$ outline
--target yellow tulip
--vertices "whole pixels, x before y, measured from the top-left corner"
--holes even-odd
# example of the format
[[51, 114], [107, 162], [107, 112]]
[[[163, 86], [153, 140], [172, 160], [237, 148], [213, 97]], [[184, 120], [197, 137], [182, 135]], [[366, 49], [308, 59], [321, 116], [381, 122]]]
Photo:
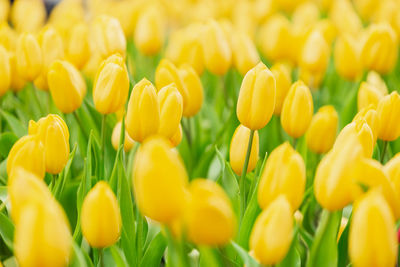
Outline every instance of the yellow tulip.
[[326, 18], [328, 19], [322, 19], [316, 22], [314, 26], [313, 25], [313, 29], [320, 32], [328, 44], [332, 44], [335, 39], [336, 39], [337, 35], [337, 30], [331, 19]]
[[80, 107], [84, 98], [86, 94], [86, 84], [80, 72], [70, 63], [66, 61], [56, 60], [50, 67], [48, 73], [48, 81], [49, 87], [51, 94], [56, 106], [64, 113], [70, 113], [74, 111]]
[[268, 123], [272, 116], [275, 107], [276, 85], [274, 76], [270, 70], [262, 63], [260, 63], [249, 71], [245, 76], [242, 82], [240, 89], [238, 100], [236, 113], [239, 120], [243, 125], [253, 130], [257, 130], [263, 128]]
[[382, 78], [380, 74], [374, 71], [369, 71], [367, 75], [367, 83], [368, 83], [376, 87], [383, 95], [387, 95], [388, 93], [388, 89], [385, 82]]
[[9, 90], [11, 82], [11, 75], [10, 58], [9, 54], [5, 48], [1, 45], [0, 46], [0, 97], [6, 93]]
[[361, 58], [365, 67], [368, 69], [376, 71], [383, 74], [388, 73], [393, 70], [397, 61], [398, 51], [398, 42], [396, 34], [391, 26], [387, 24], [372, 24], [367, 30], [363, 41], [363, 45], [361, 53]]
[[25, 86], [26, 85], [26, 81], [21, 77], [17, 70], [16, 56], [15, 53], [11, 53], [10, 56], [10, 65], [11, 77], [10, 86], [12, 91], [17, 92], [21, 91]]
[[325, 72], [328, 65], [330, 53], [330, 49], [328, 44], [320, 32], [316, 31], [312, 31], [308, 36], [303, 46], [301, 53], [299, 57], [299, 64], [301, 67], [306, 69], [313, 73], [320, 73]]
[[185, 222], [188, 239], [198, 245], [216, 246], [228, 243], [235, 233], [236, 219], [229, 199], [224, 190], [216, 183], [212, 181], [204, 179], [196, 179], [190, 184], [189, 189], [190, 196], [185, 211]]
[[159, 91], [157, 96], [160, 109], [160, 123], [158, 131], [159, 134], [164, 136], [169, 139], [172, 138], [179, 126], [182, 116], [183, 106], [183, 102], [182, 97], [178, 90], [174, 84], [171, 84], [164, 87]]
[[59, 116], [54, 114], [50, 114], [45, 117], [40, 119], [37, 123], [31, 120], [29, 124], [29, 135], [38, 135], [40, 139], [44, 146], [45, 152], [45, 159], [46, 171], [52, 174], [56, 174], [60, 173], [65, 166], [69, 158], [70, 149], [69, 142], [69, 133], [68, 128], [66, 124], [63, 119]]
[[358, 91], [357, 102], [358, 106], [358, 110], [360, 110], [367, 107], [371, 105], [373, 106], [377, 106], [379, 102], [385, 95], [385, 94], [381, 92], [378, 88], [373, 85], [366, 82], [362, 82]]
[[[230, 146], [230, 163], [232, 168], [236, 174], [241, 175], [247, 151], [250, 134], [250, 129], [240, 124], [236, 129], [233, 135]], [[256, 166], [257, 162], [259, 158], [259, 136], [257, 130], [254, 135], [247, 169], [247, 173], [251, 172]]]
[[326, 153], [331, 149], [333, 145], [335, 140], [338, 127], [338, 115], [334, 107], [330, 105], [328, 105], [320, 108], [316, 114], [312, 117], [311, 123], [307, 131], [306, 138], [307, 145], [309, 149], [315, 153], [321, 154]]
[[182, 127], [180, 123], [178, 129], [177, 128], [174, 134], [170, 139], [172, 146], [176, 147], [177, 146], [181, 143], [182, 137]]
[[400, 115], [400, 95], [395, 91], [389, 95], [385, 96], [378, 104], [377, 111], [379, 119], [379, 123], [378, 138], [385, 141], [392, 141], [397, 139], [400, 135], [400, 125], [397, 121], [397, 119]]
[[237, 32], [233, 37], [232, 43], [233, 61], [235, 67], [241, 75], [244, 75], [257, 64], [260, 60], [257, 50], [254, 43], [248, 35], [242, 32]]
[[38, 136], [27, 135], [21, 138], [14, 144], [9, 153], [7, 161], [7, 174], [11, 175], [12, 170], [18, 167], [22, 167], [27, 170], [35, 174], [42, 179], [44, 178], [45, 174], [45, 150], [43, 144]]
[[334, 52], [334, 61], [336, 70], [338, 74], [346, 79], [351, 80], [355, 80], [361, 75], [362, 71], [362, 67], [360, 55], [360, 50], [358, 45], [353, 37], [349, 35], [341, 35], [336, 41]]
[[354, 267], [365, 266], [395, 266], [397, 257], [397, 248], [396, 227], [393, 215], [388, 205], [380, 191], [373, 190], [358, 200], [354, 208], [353, 216], [349, 234], [349, 255]]
[[[10, 2], [7, 0], [1, 0], [0, 3], [0, 23], [6, 21], [7, 21], [8, 15], [10, 8]], [[1, 261], [0, 263], [1, 265]]]
[[325, 75], [325, 72], [312, 72], [305, 68], [300, 68], [299, 71], [299, 79], [303, 81], [313, 91], [318, 90]]
[[43, 1], [39, 0], [15, 0], [12, 6], [10, 17], [13, 26], [19, 33], [26, 32], [34, 32], [32, 33], [38, 32], [45, 22], [46, 18], [46, 11], [45, 6]]
[[254, 256], [261, 264], [268, 265], [272, 265], [278, 263], [284, 258], [288, 251], [292, 240], [293, 224], [293, 210], [285, 196], [280, 196], [276, 199], [265, 209], [262, 212], [257, 218], [253, 227], [250, 238], [250, 249]]
[[289, 90], [292, 83], [291, 72], [291, 68], [288, 64], [282, 63], [276, 63], [271, 67], [271, 71], [273, 74], [275, 78], [276, 84], [276, 97], [274, 113], [276, 115], [280, 115], [281, 113], [284, 100]]
[[20, 76], [24, 79], [31, 81], [38, 77], [42, 69], [43, 61], [42, 52], [38, 42], [34, 35], [25, 33], [21, 34], [18, 40], [16, 50], [16, 57], [17, 69]]
[[103, 58], [107, 58], [109, 56], [113, 54], [118, 53], [125, 56], [126, 48], [126, 41], [124, 33], [121, 26], [119, 22], [116, 18], [105, 15], [100, 15], [94, 19], [92, 26], [93, 41], [95, 45], [95, 49]]
[[371, 19], [371, 18], [377, 10], [379, 6], [380, 3], [376, 1], [372, 0], [353, 0], [354, 6], [362, 18], [367, 21]]
[[229, 42], [226, 38], [220, 25], [216, 21], [210, 20], [206, 25], [202, 34], [201, 42], [203, 50], [204, 62], [207, 69], [214, 74], [218, 75], [222, 75], [226, 73], [231, 66], [232, 54]]
[[164, 42], [164, 37], [165, 31], [164, 27], [165, 23], [163, 15], [160, 9], [155, 7], [151, 7], [146, 9], [139, 15], [136, 26], [134, 37], [135, 44], [139, 51], [143, 54], [149, 56], [157, 54], [161, 49]]
[[185, 117], [191, 117], [197, 114], [200, 110], [204, 100], [204, 96], [203, 87], [199, 76], [193, 68], [188, 64], [183, 64], [179, 70], [179, 74], [181, 78], [183, 85], [186, 89], [188, 94], [188, 98], [186, 112]]
[[[115, 126], [112, 133], [111, 141], [113, 146], [115, 150], [118, 150], [120, 141], [121, 130], [122, 126], [122, 122], [120, 120]], [[131, 138], [125, 128], [124, 150], [125, 152], [129, 152], [132, 148], [135, 143], [135, 141]]]
[[146, 138], [150, 136], [158, 133], [159, 126], [160, 122], [160, 114], [159, 107], [156, 90], [152, 83], [144, 78], [140, 82], [136, 84], [132, 90], [130, 98], [128, 104], [126, 120], [126, 128], [130, 137], [134, 140], [138, 142], [143, 142]]
[[387, 162], [383, 168], [386, 174], [389, 178], [393, 185], [395, 190], [398, 197], [400, 197], [400, 153], [397, 153], [391, 160]]
[[333, 22], [337, 28], [340, 34], [350, 34], [356, 37], [363, 28], [362, 22], [359, 16], [355, 10], [353, 5], [351, 1], [347, 0], [333, 0], [331, 6], [329, 15]]
[[88, 27], [85, 23], [81, 23], [74, 26], [71, 30], [70, 36], [67, 47], [67, 57], [69, 61], [75, 65], [78, 69], [82, 69], [89, 59], [90, 57], [90, 50], [88, 37], [89, 31]]
[[14, 29], [10, 27], [8, 23], [6, 22], [2, 22], [4, 23], [0, 23], [0, 44], [4, 46], [8, 51], [15, 51], [17, 43], [18, 37], [18, 35]]
[[128, 96], [129, 90], [129, 77], [124, 58], [118, 54], [110, 55], [106, 60], [103, 61], [98, 70], [93, 84], [93, 99], [96, 109], [103, 114], [109, 114], [115, 112], [124, 106]]
[[90, 245], [91, 246], [97, 248], [102, 248], [110, 246], [117, 242], [120, 237], [122, 224], [120, 210], [116, 197], [108, 184], [104, 181], [99, 181], [88, 193], [83, 201], [81, 215], [81, 226], [83, 235]]
[[291, 206], [292, 210], [296, 210], [300, 205], [302, 201], [305, 188], [306, 176], [305, 164], [300, 154], [294, 150], [287, 141], [273, 150], [267, 160], [264, 170], [262, 174], [258, 191], [258, 202], [261, 208], [265, 209], [277, 198], [281, 195], [284, 195]]
[[377, 113], [373, 106], [368, 106], [368, 107], [361, 109], [356, 115], [353, 120], [354, 121], [356, 121], [360, 119], [364, 119], [366, 123], [367, 123], [371, 130], [373, 135], [373, 140], [376, 141], [379, 127], [379, 118]]
[[295, 138], [299, 138], [301, 136], [306, 132], [309, 126], [312, 119], [313, 113], [313, 101], [311, 93], [309, 88], [301, 81], [296, 81], [291, 87], [284, 101], [282, 109], [281, 118], [281, 123], [284, 130], [291, 136]]
[[162, 137], [154, 137], [146, 140], [140, 147], [135, 158], [133, 170], [133, 183], [136, 202], [142, 214], [155, 220], [164, 223], [170, 223], [181, 216], [183, 213], [186, 200], [186, 190], [188, 179], [183, 163], [178, 153], [172, 146], [168, 140]]

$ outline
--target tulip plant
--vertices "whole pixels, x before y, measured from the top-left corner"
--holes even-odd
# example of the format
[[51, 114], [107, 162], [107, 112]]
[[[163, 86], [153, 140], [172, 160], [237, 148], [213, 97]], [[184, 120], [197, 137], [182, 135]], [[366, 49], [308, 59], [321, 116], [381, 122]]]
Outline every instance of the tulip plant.
[[400, 0], [201, 0], [197, 1], [131, 0], [61, 0], [50, 12], [42, 0], [0, 0], [0, 267], [93, 267], [118, 266], [159, 267], [273, 267], [394, 267], [399, 265], [400, 184], [400, 63], [398, 59], [400, 30]]

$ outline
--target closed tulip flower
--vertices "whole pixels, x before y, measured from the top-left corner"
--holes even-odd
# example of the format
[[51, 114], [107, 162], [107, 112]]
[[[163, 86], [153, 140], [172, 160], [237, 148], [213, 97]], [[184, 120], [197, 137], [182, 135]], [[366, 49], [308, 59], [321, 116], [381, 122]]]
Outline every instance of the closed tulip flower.
[[25, 32], [30, 32], [34, 33], [40, 30], [40, 28], [44, 25], [46, 18], [46, 11], [45, 6], [43, 1], [39, 0], [18, 0], [13, 3], [10, 16], [11, 21], [14, 28], [20, 33]]
[[11, 27], [10, 26], [7, 22], [2, 22], [4, 23], [0, 23], [0, 44], [4, 46], [9, 52], [14, 51], [15, 51], [18, 39], [18, 35], [16, 31]]
[[10, 59], [9, 54], [6, 49], [2, 46], [0, 44], [0, 97], [6, 93], [10, 87], [11, 81], [11, 76]]
[[90, 57], [90, 50], [88, 37], [89, 31], [88, 27], [85, 23], [81, 23], [74, 26], [71, 30], [71, 32], [67, 47], [67, 57], [69, 61], [75, 65], [78, 69], [82, 69], [89, 59]]
[[93, 99], [96, 109], [103, 114], [109, 114], [115, 112], [125, 105], [129, 91], [129, 77], [124, 58], [118, 54], [114, 54], [103, 61], [98, 70], [94, 81], [93, 92]]
[[338, 127], [338, 115], [334, 107], [330, 105], [328, 105], [320, 108], [316, 114], [312, 118], [310, 126], [307, 131], [306, 138], [307, 145], [309, 149], [315, 153], [321, 154], [326, 153], [331, 149], [333, 145], [335, 140]]
[[[236, 129], [233, 135], [230, 146], [230, 164], [232, 168], [236, 174], [241, 175], [242, 172], [247, 150], [249, 138], [250, 138], [250, 129], [240, 124]], [[251, 172], [256, 166], [257, 162], [259, 158], [259, 138], [258, 131], [255, 131], [252, 144], [249, 161], [247, 169], [247, 173]]]
[[236, 218], [229, 199], [224, 190], [216, 183], [212, 181], [204, 179], [195, 179], [189, 186], [190, 197], [186, 207], [185, 220], [186, 229], [189, 240], [198, 245], [217, 246], [227, 244], [235, 235]]
[[243, 76], [252, 68], [257, 65], [260, 60], [257, 50], [254, 43], [248, 35], [242, 32], [237, 32], [233, 37], [232, 43], [233, 61], [235, 67], [239, 72]]
[[9, 153], [7, 163], [7, 174], [10, 175], [13, 169], [17, 167], [22, 167], [28, 171], [33, 173], [42, 179], [44, 178], [45, 172], [45, 150], [43, 144], [38, 136], [27, 135], [21, 138], [14, 144]]
[[261, 264], [270, 265], [280, 262], [286, 255], [289, 249], [292, 240], [293, 230], [293, 210], [289, 202], [286, 197], [281, 195], [275, 200], [265, 209], [261, 213], [257, 218], [253, 227], [250, 238], [250, 250], [255, 257]]
[[179, 126], [182, 116], [183, 106], [183, 102], [182, 97], [178, 90], [174, 84], [171, 84], [164, 87], [159, 91], [157, 96], [160, 109], [160, 123], [158, 133], [168, 138], [172, 138]]
[[143, 142], [146, 138], [150, 136], [158, 133], [159, 126], [160, 122], [160, 114], [159, 107], [156, 90], [152, 83], [145, 79], [143, 79], [138, 83], [136, 84], [132, 90], [130, 98], [128, 104], [126, 120], [126, 128], [130, 137], [134, 140], [138, 142]]
[[362, 67], [360, 55], [360, 50], [358, 45], [353, 37], [349, 35], [343, 35], [338, 37], [335, 44], [334, 53], [334, 61], [336, 70], [340, 76], [346, 79], [351, 80], [355, 80], [361, 75], [362, 71]]
[[393, 215], [385, 199], [379, 191], [373, 190], [357, 201], [354, 208], [353, 216], [349, 234], [349, 255], [352, 262], [353, 266], [357, 267], [366, 266], [395, 266], [397, 255], [397, 248], [396, 227]]
[[120, 237], [122, 224], [121, 221], [121, 216], [119, 206], [116, 197], [108, 184], [104, 181], [100, 181], [89, 191], [84, 200], [82, 205], [81, 220], [81, 226], [83, 235], [91, 246], [97, 248], [102, 248], [110, 246], [117, 242]]
[[17, 69], [19, 74], [22, 78], [26, 80], [31, 81], [38, 77], [42, 69], [43, 61], [42, 52], [39, 44], [36, 38], [32, 34], [28, 34], [24, 33], [25, 34], [21, 34], [17, 42], [16, 53], [16, 57]]
[[358, 110], [360, 110], [367, 107], [371, 105], [373, 106], [377, 106], [379, 102], [385, 95], [385, 94], [376, 87], [373, 85], [366, 82], [362, 82], [358, 91], [357, 102], [358, 106]]
[[27, 82], [21, 77], [17, 70], [16, 56], [15, 53], [11, 53], [10, 56], [10, 65], [11, 77], [10, 86], [12, 91], [17, 92], [21, 91], [25, 86]]
[[261, 208], [264, 209], [268, 207], [279, 195], [284, 195], [289, 202], [293, 210], [296, 210], [302, 202], [306, 179], [306, 173], [304, 161], [299, 153], [294, 150], [288, 142], [286, 142], [272, 151], [266, 163], [264, 170], [262, 174], [258, 191], [258, 202]]
[[214, 74], [218, 75], [222, 75], [226, 73], [231, 66], [232, 54], [229, 42], [226, 38], [220, 25], [215, 21], [209, 21], [206, 25], [202, 34], [202, 39], [201, 37], [203, 51], [204, 61], [205, 65], [208, 70]]
[[275, 79], [272, 73], [263, 63], [260, 63], [252, 69], [245, 75], [240, 88], [236, 112], [239, 120], [243, 125], [253, 130], [257, 130], [263, 128], [270, 120], [275, 107], [275, 102], [276, 88]]
[[[115, 150], [118, 150], [120, 142], [121, 130], [122, 126], [122, 122], [120, 120], [115, 126], [112, 133], [111, 142]], [[135, 143], [135, 141], [131, 138], [125, 128], [125, 133], [124, 146], [124, 150], [125, 152], [129, 152], [132, 148]]]
[[400, 95], [395, 91], [389, 95], [385, 96], [379, 103], [377, 109], [379, 120], [379, 125], [378, 138], [385, 141], [392, 141], [397, 139], [400, 135], [400, 125], [397, 121], [397, 119], [400, 115]]
[[97, 52], [99, 52], [104, 59], [113, 54], [118, 53], [124, 56], [126, 49], [126, 41], [124, 33], [121, 26], [119, 22], [116, 18], [104, 15], [99, 15], [93, 22], [92, 29], [93, 37], [95, 44], [95, 48]]
[[304, 44], [299, 58], [299, 65], [304, 68], [314, 73], [320, 73], [325, 72], [326, 68], [327, 68], [330, 54], [330, 49], [328, 44], [320, 32], [316, 31], [312, 31], [309, 35]]
[[70, 63], [66, 61], [56, 60], [50, 67], [48, 73], [48, 81], [49, 87], [51, 94], [56, 106], [64, 113], [70, 113], [74, 111], [80, 107], [84, 98], [86, 94], [86, 84], [80, 72]]
[[301, 81], [296, 81], [291, 87], [284, 101], [281, 116], [281, 122], [282, 126], [287, 133], [294, 138], [298, 138], [304, 134], [307, 130], [310, 124], [313, 114], [313, 101], [311, 93], [309, 88]]
[[162, 137], [153, 137], [145, 141], [140, 147], [134, 162], [133, 173], [133, 179], [134, 193], [137, 204], [142, 214], [162, 223], [171, 223], [183, 214], [186, 198], [186, 190], [188, 179], [183, 163], [176, 150], [173, 149], [169, 141]]
[[354, 121], [356, 121], [360, 119], [364, 119], [366, 123], [367, 123], [371, 130], [373, 135], [373, 140], [376, 141], [377, 139], [378, 132], [379, 128], [379, 119], [378, 114], [373, 106], [369, 106], [369, 107], [361, 109], [356, 115], [353, 120]]
[[384, 170], [386, 174], [389, 178], [394, 186], [394, 188], [398, 197], [400, 197], [400, 153], [397, 153], [392, 159], [385, 164], [384, 169]]
[[202, 106], [204, 99], [203, 85], [202, 84], [199, 76], [193, 68], [189, 64], [185, 64], [180, 67], [179, 72], [182, 82], [188, 93], [188, 98], [186, 112], [185, 117], [191, 117], [197, 114], [200, 110]]
[[387, 24], [373, 24], [368, 28], [364, 38], [363, 45], [361, 53], [361, 58], [365, 67], [368, 69], [376, 71], [383, 74], [388, 73], [393, 70], [394, 66], [397, 61], [398, 51], [398, 43], [396, 34], [391, 26]]
[[388, 93], [388, 89], [385, 82], [382, 78], [380, 74], [374, 71], [369, 71], [367, 75], [367, 83], [372, 85], [381, 92], [383, 93], [381, 94], [387, 95]]
[[154, 7], [150, 7], [143, 11], [139, 16], [136, 26], [134, 37], [135, 44], [139, 51], [143, 54], [149, 56], [157, 54], [161, 49], [164, 42], [164, 37], [165, 31], [164, 27], [165, 23], [163, 16], [159, 8]]
[[276, 115], [280, 115], [281, 113], [284, 100], [290, 88], [292, 82], [291, 75], [291, 68], [288, 64], [282, 63], [276, 63], [271, 67], [271, 71], [273, 74], [275, 78], [276, 84], [276, 97], [274, 113]]
[[46, 171], [52, 174], [56, 174], [60, 173], [65, 166], [68, 160], [70, 151], [69, 140], [69, 133], [68, 128], [66, 124], [63, 119], [59, 116], [54, 114], [49, 114], [47, 117], [41, 118], [38, 122], [30, 121], [29, 126], [29, 135], [38, 135], [40, 139], [44, 146], [45, 152]]
[[176, 147], [177, 146], [181, 143], [182, 137], [182, 127], [180, 123], [179, 126], [176, 130], [174, 134], [170, 139], [172, 146]]
[[8, 15], [10, 8], [10, 2], [6, 0], [1, 0], [0, 3], [0, 23], [6, 21], [7, 21]]

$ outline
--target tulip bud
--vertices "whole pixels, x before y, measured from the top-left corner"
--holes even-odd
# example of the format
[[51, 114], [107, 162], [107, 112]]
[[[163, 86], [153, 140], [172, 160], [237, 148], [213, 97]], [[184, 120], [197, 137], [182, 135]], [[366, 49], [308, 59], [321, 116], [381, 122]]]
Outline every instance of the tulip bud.
[[59, 116], [54, 114], [50, 114], [45, 117], [40, 119], [37, 123], [31, 120], [29, 124], [29, 135], [38, 135], [40, 139], [44, 146], [45, 152], [45, 159], [46, 171], [52, 174], [56, 174], [60, 173], [65, 166], [69, 158], [70, 149], [69, 142], [69, 133], [68, 128], [66, 124], [63, 119]]
[[307, 145], [309, 149], [315, 153], [321, 154], [326, 153], [331, 149], [333, 145], [335, 140], [338, 127], [338, 115], [334, 107], [330, 105], [328, 105], [320, 108], [316, 114], [312, 117], [311, 123], [307, 131], [306, 138]]
[[[14, 53], [16, 48], [18, 37], [18, 35], [14, 29], [10, 27], [8, 23], [6, 22], [2, 22], [4, 23], [0, 23], [0, 44], [6, 48], [9, 52], [14, 51]], [[1, 10], [1, 6], [0, 8]]]
[[[8, 15], [10, 8], [10, 2], [7, 0], [1, 0], [0, 3], [0, 23], [6, 21], [7, 21]], [[1, 265], [1, 261], [0, 263]]]
[[334, 61], [336, 70], [338, 74], [346, 79], [351, 80], [355, 80], [361, 75], [362, 71], [362, 67], [360, 55], [359, 47], [355, 40], [352, 36], [348, 35], [341, 35], [336, 41], [334, 51]]
[[[326, 19], [322, 19], [317, 21], [314, 26], [313, 29], [320, 32], [328, 44], [332, 44], [335, 39], [336, 41], [337, 34], [337, 30], [335, 26], [331, 20], [327, 18]], [[324, 0], [326, 1], [330, 1], [331, 0]]]
[[187, 233], [189, 240], [198, 245], [217, 246], [226, 244], [235, 234], [236, 219], [229, 199], [224, 190], [216, 183], [212, 181], [204, 179], [195, 179], [189, 186], [190, 197], [185, 212], [185, 221]]
[[26, 81], [23, 79], [21, 77], [17, 70], [16, 56], [15, 53], [11, 53], [10, 56], [10, 67], [11, 77], [10, 86], [12, 91], [17, 92], [21, 91], [25, 86], [26, 85]]
[[[118, 150], [120, 141], [120, 137], [121, 133], [122, 122], [120, 120], [115, 126], [113, 130], [111, 139], [112, 143], [113, 146], [115, 150]], [[129, 135], [125, 128], [124, 150], [125, 152], [129, 152], [132, 148], [135, 142]]]
[[238, 100], [236, 113], [239, 120], [243, 125], [253, 130], [257, 130], [263, 128], [270, 120], [275, 107], [275, 102], [276, 88], [275, 79], [272, 73], [263, 63], [260, 63], [249, 71], [245, 76], [242, 82], [240, 89]]
[[38, 77], [42, 69], [43, 60], [42, 55], [41, 49], [38, 42], [34, 36], [35, 35], [23, 33], [25, 34], [21, 34], [18, 40], [16, 50], [16, 56], [17, 68], [18, 72], [22, 78], [26, 80], [31, 81]]
[[43, 145], [41, 141], [38, 136], [33, 136], [29, 135], [21, 138], [14, 144], [9, 153], [7, 161], [7, 173], [10, 177], [12, 169], [19, 167], [22, 167], [26, 170], [31, 172], [35, 174], [42, 179], [44, 178], [45, 174], [45, 150]]
[[10, 16], [11, 21], [13, 26], [19, 33], [26, 32], [30, 32], [34, 33], [40, 30], [44, 24], [46, 19], [46, 11], [45, 6], [43, 1], [39, 0], [18, 0], [13, 3]]
[[104, 248], [113, 245], [120, 238], [121, 232], [121, 216], [119, 206], [116, 198], [113, 192], [109, 186], [105, 181], [99, 181], [88, 193], [85, 198], [82, 205], [81, 220], [81, 226], [83, 235], [91, 246], [97, 248]]
[[325, 72], [328, 65], [330, 53], [330, 49], [328, 44], [320, 32], [316, 31], [312, 31], [309, 35], [305, 41], [300, 56], [299, 61], [299, 65], [304, 68], [314, 73], [320, 73]]
[[294, 138], [297, 138], [303, 135], [307, 130], [310, 124], [313, 114], [313, 101], [311, 93], [308, 87], [301, 81], [296, 81], [291, 87], [284, 101], [282, 109], [281, 118], [281, 122], [282, 126], [287, 133]]
[[369, 106], [366, 108], [364, 108], [359, 111], [354, 118], [353, 121], [361, 120], [363, 119], [367, 123], [371, 130], [373, 135], [373, 139], [375, 143], [376, 141], [379, 128], [379, 118], [377, 113], [373, 106]]
[[367, 107], [371, 105], [376, 107], [381, 99], [386, 95], [373, 85], [366, 82], [362, 82], [359, 89], [358, 94], [357, 100], [358, 106], [358, 110], [360, 110]]
[[363, 41], [363, 45], [361, 53], [361, 58], [365, 67], [383, 74], [388, 73], [393, 70], [397, 61], [398, 51], [398, 43], [396, 35], [393, 29], [390, 25], [386, 24], [374, 24], [369, 26], [366, 33]]
[[11, 81], [11, 80], [10, 57], [6, 49], [1, 45], [0, 46], [0, 97], [6, 93], [10, 87]]
[[215, 21], [210, 20], [206, 25], [201, 38], [204, 58], [205, 65], [208, 70], [214, 74], [218, 75], [222, 75], [226, 73], [230, 67], [232, 58], [232, 53], [230, 48], [229, 43], [224, 34], [222, 29], [219, 24]]
[[[247, 151], [250, 134], [250, 129], [240, 124], [236, 129], [233, 135], [230, 146], [230, 163], [232, 168], [236, 174], [241, 175], [243, 168]], [[259, 138], [258, 131], [255, 131], [252, 144], [249, 161], [247, 169], [247, 173], [251, 172], [256, 166], [257, 162], [259, 158]]]
[[325, 75], [325, 72], [312, 72], [305, 68], [300, 68], [299, 71], [299, 79], [303, 81], [306, 85], [314, 91], [318, 90]]
[[171, 143], [174, 147], [178, 146], [181, 142], [182, 138], [182, 127], [180, 123], [178, 129], [177, 128], [174, 134], [170, 139]]
[[372, 85], [376, 87], [383, 95], [387, 95], [388, 93], [388, 89], [385, 82], [380, 75], [380, 74], [374, 71], [369, 71], [367, 75], [367, 83]]
[[85, 23], [81, 23], [74, 26], [71, 30], [71, 32], [67, 48], [67, 56], [69, 61], [75, 65], [78, 69], [82, 69], [85, 64], [86, 64], [90, 57], [90, 50], [88, 37], [89, 31], [88, 27]]
[[126, 49], [126, 40], [121, 26], [119, 22], [116, 18], [103, 15], [99, 15], [101, 16], [96, 17], [93, 23], [92, 28], [93, 37], [96, 50], [103, 58], [107, 58], [109, 56], [113, 54], [118, 53], [124, 56]]
[[124, 58], [118, 54], [114, 54], [103, 61], [98, 70], [94, 81], [93, 92], [93, 99], [96, 109], [103, 114], [109, 114], [115, 112], [124, 106], [128, 96], [129, 90], [129, 78], [127, 69], [125, 63]]
[[166, 139], [162, 137], [154, 137], [145, 141], [140, 147], [135, 158], [133, 170], [133, 182], [136, 202], [142, 214], [153, 219], [163, 223], [170, 223], [181, 216], [184, 210], [186, 195], [186, 189], [188, 178], [183, 163], [176, 150], [172, 148], [170, 142]]
[[385, 172], [394, 186], [394, 188], [398, 197], [400, 197], [400, 153], [397, 153], [392, 159], [385, 164], [384, 169]]
[[184, 88], [186, 88], [188, 94], [188, 98], [186, 112], [185, 116], [190, 117], [196, 115], [200, 110], [203, 103], [204, 99], [203, 87], [199, 76], [191, 66], [187, 64], [185, 64], [180, 67], [179, 72]]
[[158, 133], [159, 126], [160, 122], [160, 115], [159, 106], [157, 98], [156, 90], [152, 83], [144, 78], [140, 82], [136, 84], [132, 90], [130, 98], [128, 104], [126, 122], [126, 128], [130, 137], [134, 140], [138, 142], [143, 142], [146, 138], [150, 136]]
[[366, 266], [395, 266], [397, 255], [397, 249], [396, 228], [394, 218], [387, 202], [379, 191], [373, 190], [358, 200], [355, 205], [349, 235], [349, 255], [353, 266], [357, 267]]
[[263, 172], [261, 178], [258, 193], [258, 202], [261, 208], [264, 209], [280, 195], [284, 195], [289, 202], [293, 210], [296, 210], [301, 204], [305, 187], [306, 175], [305, 164], [300, 154], [294, 150], [287, 141], [273, 150], [268, 158]]
[[395, 91], [389, 95], [385, 96], [378, 104], [377, 111], [379, 119], [379, 123], [378, 138], [385, 141], [392, 141], [397, 139], [400, 135], [400, 125], [397, 120], [400, 115], [400, 95]]
[[292, 82], [291, 75], [291, 68], [288, 64], [282, 63], [276, 63], [271, 67], [271, 71], [273, 74], [275, 78], [276, 84], [276, 97], [274, 113], [276, 115], [280, 115], [281, 113], [282, 108], [284, 100], [290, 88]]
[[258, 62], [261, 62], [255, 45], [248, 35], [244, 34], [246, 33], [238, 32], [233, 38], [232, 44], [233, 60], [235, 67], [240, 73], [243, 77], [250, 69], [257, 65]]
[[165, 30], [164, 28], [165, 22], [163, 17], [159, 9], [155, 7], [150, 7], [143, 11], [139, 16], [136, 26], [134, 37], [135, 44], [139, 51], [143, 54], [149, 56], [157, 54], [161, 50], [164, 40], [164, 34]]
[[359, 16], [355, 10], [353, 5], [351, 1], [345, 0], [337, 0], [332, 2], [330, 10], [330, 17], [334, 23], [337, 28], [339, 33], [344, 34], [350, 34], [355, 36], [361, 31], [363, 27], [362, 22]]
[[277, 198], [265, 209], [261, 213], [257, 218], [253, 227], [250, 238], [250, 249], [251, 251], [259, 262], [264, 265], [272, 265], [278, 263], [284, 258], [288, 251], [292, 240], [293, 222], [292, 214], [293, 210], [285, 196], [282, 195]]
[[80, 107], [83, 100], [86, 94], [86, 84], [80, 72], [70, 63], [66, 61], [56, 60], [50, 67], [48, 73], [48, 83], [51, 94], [56, 106], [64, 113], [70, 113], [74, 111]]
[[158, 133], [168, 138], [172, 138], [179, 126], [182, 117], [183, 103], [182, 97], [174, 84], [171, 84], [164, 87], [159, 91], [157, 96], [160, 109], [160, 123]]

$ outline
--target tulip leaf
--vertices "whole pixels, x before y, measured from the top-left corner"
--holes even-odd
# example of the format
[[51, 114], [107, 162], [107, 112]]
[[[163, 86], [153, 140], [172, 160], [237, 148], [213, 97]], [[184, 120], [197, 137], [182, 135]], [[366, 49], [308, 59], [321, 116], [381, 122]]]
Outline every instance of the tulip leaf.
[[12, 222], [8, 216], [1, 212], [0, 215], [0, 235], [7, 247], [12, 251], [13, 249], [13, 242], [14, 230], [14, 226]]
[[152, 267], [152, 266], [156, 267], [160, 266], [160, 263], [167, 245], [167, 241], [164, 235], [160, 232], [152, 239], [152, 240], [149, 245], [145, 252], [143, 257], [139, 266], [141, 266]]
[[4, 203], [6, 200], [8, 195], [7, 190], [7, 186], [0, 186], [0, 201]]
[[218, 149], [216, 146], [215, 149], [216, 153], [221, 165], [221, 174], [218, 180], [218, 181], [222, 186], [234, 204], [239, 204], [239, 187], [236, 176], [235, 176], [230, 165], [225, 159], [222, 154]]
[[278, 267], [301, 267], [301, 258], [299, 253], [297, 250], [296, 246], [298, 243], [298, 233], [297, 228], [294, 232], [294, 237], [288, 252], [285, 257], [280, 263], [275, 266]]
[[199, 267], [218, 267], [223, 266], [223, 264], [218, 253], [213, 249], [208, 247], [201, 247], [199, 248], [200, 252], [200, 256]]
[[114, 262], [114, 264], [104, 264], [107, 266], [127, 267], [129, 266], [120, 249], [115, 245], [114, 245], [107, 249], [110, 253]]
[[248, 254], [248, 252], [243, 248], [239, 245], [233, 241], [231, 241], [230, 246], [232, 246], [235, 251], [236, 251], [243, 262], [246, 266], [247, 267], [260, 267], [260, 266], [256, 260]]
[[72, 259], [69, 265], [71, 267], [89, 267], [94, 265], [88, 265], [83, 252], [78, 245], [74, 242], [73, 242], [72, 246], [73, 252]]
[[1, 116], [3, 116], [5, 119], [10, 128], [17, 137], [19, 138], [27, 134], [27, 127], [20, 122], [15, 116], [3, 110], [0, 110]]
[[63, 191], [64, 188], [67, 180], [70, 175], [70, 171], [73, 159], [74, 159], [77, 148], [77, 144], [76, 143], [72, 151], [69, 156], [69, 159], [66, 165], [63, 170], [60, 174], [58, 178], [56, 186], [54, 190], [54, 194], [55, 198], [59, 200]]
[[18, 139], [18, 138], [14, 133], [10, 132], [5, 132], [7, 133], [2, 133], [0, 136], [0, 157], [6, 158], [13, 145]]
[[348, 262], [349, 264], [348, 249], [348, 241], [350, 228], [351, 222], [351, 214], [347, 224], [340, 237], [338, 245], [338, 266], [347, 266]]

